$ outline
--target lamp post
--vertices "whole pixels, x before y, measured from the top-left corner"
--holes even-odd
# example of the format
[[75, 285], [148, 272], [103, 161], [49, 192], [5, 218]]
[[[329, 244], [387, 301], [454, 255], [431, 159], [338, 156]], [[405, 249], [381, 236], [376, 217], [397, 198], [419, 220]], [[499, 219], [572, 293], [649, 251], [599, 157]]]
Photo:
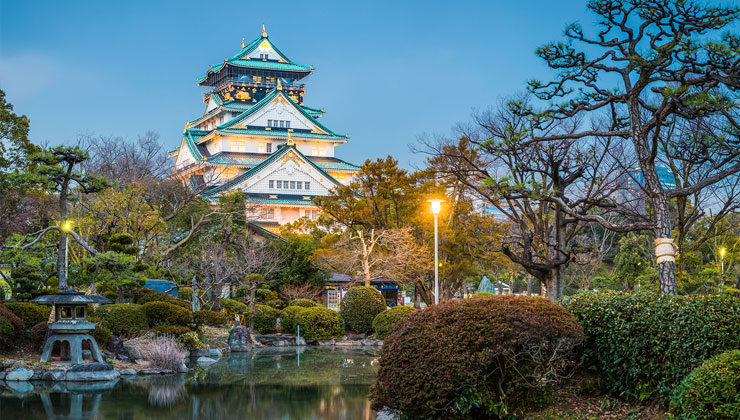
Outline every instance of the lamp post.
[[441, 204], [443, 200], [434, 199], [430, 200], [431, 204], [431, 208], [434, 218], [434, 253], [435, 257], [434, 264], [434, 273], [435, 277], [434, 282], [434, 303], [437, 304], [439, 303], [439, 283], [438, 270], [439, 266], [438, 259], [438, 216], [441, 208]]
[[66, 220], [63, 225], [62, 229], [65, 233], [65, 241], [64, 264], [64, 271], [65, 283], [68, 276], [68, 258], [69, 240], [68, 242], [69, 233], [72, 228], [72, 220]]
[[720, 249], [721, 265], [721, 273], [723, 276], [724, 272], [724, 257], [726, 250], [724, 247]]

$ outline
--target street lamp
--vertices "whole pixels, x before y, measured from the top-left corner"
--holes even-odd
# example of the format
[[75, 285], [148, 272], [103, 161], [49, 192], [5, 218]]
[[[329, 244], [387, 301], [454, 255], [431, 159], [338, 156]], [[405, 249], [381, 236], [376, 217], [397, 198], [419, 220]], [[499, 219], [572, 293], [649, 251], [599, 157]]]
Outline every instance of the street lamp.
[[[65, 233], [65, 242], [64, 265], [64, 271], [65, 283], [68, 276], [68, 258], [69, 240], [68, 242], [69, 235]], [[65, 220], [62, 226], [62, 230], [66, 233], [69, 233], [72, 229], [73, 221], [69, 220]]]
[[721, 263], [721, 273], [723, 276], [724, 272], [724, 257], [726, 250], [724, 247], [720, 249]]
[[439, 269], [438, 256], [438, 216], [440, 212], [442, 200], [437, 199], [428, 200], [431, 204], [431, 208], [434, 218], [434, 245], [435, 263], [434, 261], [435, 269], [434, 292], [434, 303], [437, 304], [439, 303], [439, 282], [438, 273]]

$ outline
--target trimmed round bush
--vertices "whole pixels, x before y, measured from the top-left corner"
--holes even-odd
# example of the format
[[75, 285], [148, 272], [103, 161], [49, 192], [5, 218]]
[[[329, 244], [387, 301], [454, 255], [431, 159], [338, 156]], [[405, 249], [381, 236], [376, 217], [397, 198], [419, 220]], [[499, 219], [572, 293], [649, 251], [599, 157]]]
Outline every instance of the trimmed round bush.
[[144, 288], [139, 292], [135, 303], [142, 305], [151, 302], [157, 301], [162, 302], [166, 302], [172, 304], [177, 305], [186, 309], [190, 310], [192, 306], [191, 304], [175, 297], [169, 294], [160, 292], [155, 290], [149, 289]]
[[306, 307], [307, 308], [312, 307], [321, 306], [320, 304], [312, 300], [308, 299], [300, 298], [301, 299], [296, 299], [290, 302], [289, 305], [290, 306]]
[[307, 308], [299, 306], [288, 306], [282, 310], [282, 314], [280, 318], [280, 322], [281, 332], [286, 333], [296, 333], [296, 319], [297, 313]]
[[368, 333], [372, 332], [372, 323], [375, 317], [386, 309], [386, 305], [382, 295], [378, 290], [373, 287], [363, 286], [351, 287], [341, 302], [341, 314], [348, 330], [358, 333]]
[[32, 326], [44, 321], [48, 321], [49, 316], [51, 312], [51, 306], [37, 304], [29, 302], [5, 302], [3, 305], [21, 319], [25, 325]]
[[220, 326], [224, 325], [227, 321], [226, 314], [222, 312], [218, 312], [207, 310], [201, 310], [193, 313], [193, 317], [194, 321], [197, 325]]
[[193, 322], [193, 315], [189, 310], [177, 305], [166, 302], [158, 301], [152, 301], [141, 306], [147, 318], [149, 326], [153, 327], [165, 325], [176, 325], [185, 326]]
[[740, 414], [740, 350], [734, 350], [716, 356], [706, 361], [700, 366], [690, 373], [674, 391], [670, 406], [677, 419], [686, 420], [736, 420]]
[[108, 305], [102, 305], [95, 311], [94, 316], [100, 319], [101, 324], [110, 330], [112, 334], [121, 337], [134, 337], [144, 332], [148, 329], [148, 322], [147, 317], [143, 310], [141, 305], [135, 304], [110, 304]]
[[231, 314], [241, 314], [249, 312], [249, 306], [241, 302], [232, 299], [222, 298], [221, 297], [220, 302], [221, 307], [227, 310]]
[[642, 400], [658, 398], [667, 405], [671, 397], [671, 392], [688, 374], [706, 360], [718, 354], [738, 348], [740, 341], [740, 299], [727, 296], [671, 296], [645, 292], [635, 293], [607, 291], [578, 293], [565, 301], [566, 308], [578, 318], [586, 335], [584, 363], [597, 368], [608, 392], [632, 400]]
[[187, 349], [191, 351], [201, 349], [208, 348], [208, 345], [203, 342], [194, 331], [190, 331], [180, 335], [176, 337], [178, 341], [184, 345]]
[[296, 312], [295, 323], [300, 324], [301, 335], [307, 339], [312, 340], [325, 340], [344, 333], [344, 326], [339, 314], [332, 310], [322, 306], [305, 308]]
[[[0, 315], [9, 321], [13, 326], [15, 330], [16, 334], [23, 334], [25, 325], [22, 319], [10, 310], [3, 305], [0, 305]], [[48, 321], [48, 319], [45, 319], [44, 322]]]
[[541, 402], [560, 377], [576, 365], [577, 349], [583, 341], [583, 332], [577, 320], [563, 308], [543, 298], [516, 296], [498, 296], [447, 301], [410, 314], [398, 324], [386, 338], [380, 353], [380, 367], [375, 384], [371, 388], [372, 405], [377, 411], [384, 407], [402, 412], [408, 419], [466, 419], [515, 417], [537, 400]]
[[11, 322], [7, 318], [0, 316], [0, 347], [6, 347], [10, 345], [14, 340], [16, 336], [16, 332], [15, 328]]
[[381, 339], [385, 339], [391, 329], [399, 322], [416, 309], [410, 306], [395, 306], [397, 307], [390, 308], [382, 312], [375, 317], [372, 324], [373, 329], [377, 338]]
[[473, 293], [472, 297], [484, 297], [497, 296], [493, 293], [487, 292], [478, 292], [474, 294]]
[[111, 339], [112, 335], [111, 331], [107, 328], [101, 325], [96, 325], [94, 331], [93, 329], [92, 335], [97, 343], [99, 347], [103, 349], [107, 347]]
[[259, 304], [255, 304], [254, 321], [254, 326], [255, 330], [262, 334], [273, 333], [277, 331], [277, 320], [281, 315], [281, 311], [270, 306]]
[[164, 334], [168, 334], [177, 337], [192, 331], [189, 327], [185, 326], [175, 325], [161, 325], [154, 328], [157, 333]]

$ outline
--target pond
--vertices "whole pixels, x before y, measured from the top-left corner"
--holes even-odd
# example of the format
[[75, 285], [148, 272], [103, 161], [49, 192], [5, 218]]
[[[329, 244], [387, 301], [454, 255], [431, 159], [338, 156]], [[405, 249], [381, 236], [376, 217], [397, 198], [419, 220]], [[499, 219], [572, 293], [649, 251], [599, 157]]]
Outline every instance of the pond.
[[192, 419], [315, 420], [337, 420], [344, 419], [375, 420], [376, 414], [370, 407], [368, 395], [378, 369], [377, 350], [299, 347], [286, 349], [270, 348], [251, 353], [241, 353], [230, 355], [207, 367], [194, 366], [195, 371], [187, 374], [160, 376], [144, 376], [107, 383], [53, 383], [49, 382], [11, 383], [0, 382], [0, 419], [77, 418], [108, 419]]

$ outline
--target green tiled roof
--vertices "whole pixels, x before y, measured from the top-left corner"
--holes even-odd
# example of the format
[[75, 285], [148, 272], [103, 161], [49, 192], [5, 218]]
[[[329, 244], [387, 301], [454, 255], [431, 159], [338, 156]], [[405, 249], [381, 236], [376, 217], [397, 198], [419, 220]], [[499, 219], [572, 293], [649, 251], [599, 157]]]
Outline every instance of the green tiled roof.
[[[237, 152], [220, 152], [207, 158], [208, 163], [247, 167], [247, 168], [255, 166], [271, 156], [270, 154], [239, 153]], [[358, 171], [360, 167], [337, 158], [315, 157], [306, 156], [307, 159], [323, 170], [341, 170]]]
[[[229, 129], [234, 125], [242, 121], [269, 103], [275, 96], [280, 95], [288, 101], [304, 116], [323, 130], [329, 133], [329, 135], [318, 134], [292, 133], [293, 137], [324, 138], [348, 138], [345, 134], [344, 136], [334, 133], [320, 123], [304, 109], [296, 103], [287, 95], [281, 90], [274, 89], [252, 107], [230, 121], [219, 126], [218, 129]], [[311, 137], [313, 136], [321, 136], [319, 137]]]
[[315, 205], [312, 200], [300, 200], [278, 199], [251, 198], [246, 201], [250, 203], [263, 204], [278, 204], [299, 205]]
[[[234, 128], [230, 129], [218, 129], [217, 132], [237, 134], [255, 135], [282, 138], [285, 138], [287, 134], [285, 131], [271, 131], [255, 129], [249, 129]], [[313, 133], [309, 133], [291, 132], [291, 137], [298, 139], [313, 139], [338, 140], [346, 140], [348, 136], [332, 135]]]

